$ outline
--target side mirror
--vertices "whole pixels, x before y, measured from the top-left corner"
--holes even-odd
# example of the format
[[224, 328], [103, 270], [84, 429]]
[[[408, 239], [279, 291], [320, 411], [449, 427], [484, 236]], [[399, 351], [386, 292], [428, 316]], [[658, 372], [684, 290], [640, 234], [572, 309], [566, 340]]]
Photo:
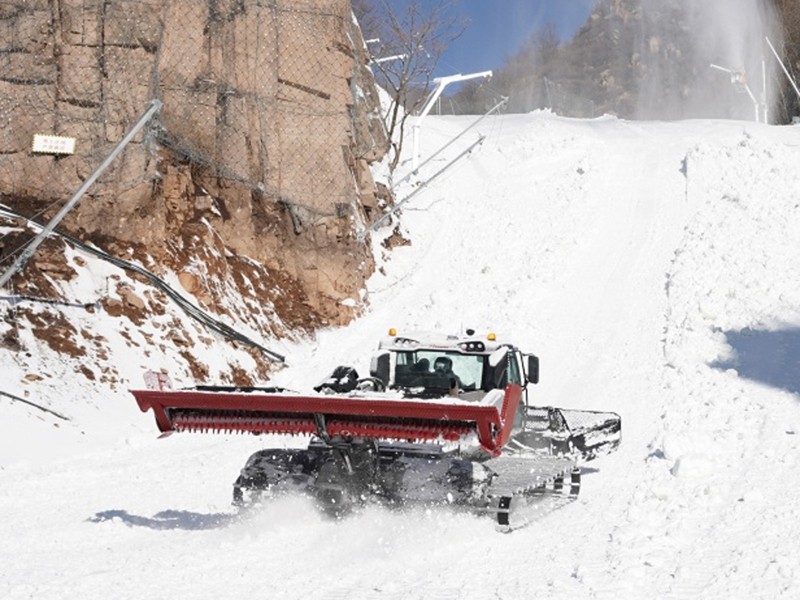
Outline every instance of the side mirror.
[[534, 384], [538, 384], [539, 380], [539, 358], [534, 355], [527, 355], [528, 362], [527, 367], [527, 379], [530, 383]]
[[390, 354], [386, 352], [385, 352], [372, 356], [370, 368], [370, 375], [375, 378], [379, 379], [383, 382], [385, 386], [389, 387], [390, 369]]

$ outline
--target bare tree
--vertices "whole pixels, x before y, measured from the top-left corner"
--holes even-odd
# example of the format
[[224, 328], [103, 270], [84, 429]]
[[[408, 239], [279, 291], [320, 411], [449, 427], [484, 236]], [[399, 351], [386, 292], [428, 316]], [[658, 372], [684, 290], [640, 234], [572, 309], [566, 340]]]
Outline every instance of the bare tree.
[[372, 58], [371, 64], [378, 84], [385, 89], [390, 98], [390, 104], [384, 116], [392, 151], [390, 168], [393, 172], [398, 163], [404, 140], [406, 120], [423, 105], [431, 86], [432, 77], [444, 49], [462, 34], [466, 25], [465, 21], [452, 11], [452, 1], [442, 0], [435, 1], [411, 0], [400, 2], [388, 0], [352, 0], [353, 9], [366, 39], [379, 40], [369, 45]]

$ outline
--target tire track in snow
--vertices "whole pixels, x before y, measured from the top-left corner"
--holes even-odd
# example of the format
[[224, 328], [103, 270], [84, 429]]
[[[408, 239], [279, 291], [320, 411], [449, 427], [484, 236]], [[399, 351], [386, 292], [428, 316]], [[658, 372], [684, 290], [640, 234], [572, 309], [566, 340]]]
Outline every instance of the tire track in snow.
[[[643, 482], [643, 511], [633, 502], [626, 513], [632, 521], [618, 531], [627, 537], [622, 546], [645, 549], [660, 561], [652, 570], [655, 578], [646, 578], [653, 589], [662, 590], [656, 597], [674, 598], [731, 597], [747, 587], [757, 560], [765, 573], [775, 571], [772, 587], [762, 586], [764, 597], [774, 597], [786, 591], [786, 572], [793, 572], [775, 558], [781, 536], [767, 515], [796, 514], [797, 510], [784, 510], [761, 497], [759, 490], [775, 489], [774, 462], [768, 456], [786, 456], [792, 453], [778, 424], [782, 420], [771, 413], [787, 403], [778, 393], [738, 380], [735, 374], [716, 371], [703, 362], [702, 355], [714, 343], [710, 325], [691, 313], [709, 283], [693, 275], [716, 272], [685, 261], [687, 255], [706, 263], [724, 251], [727, 232], [720, 227], [729, 203], [725, 202], [723, 188], [733, 187], [732, 194], [745, 193], [732, 178], [726, 177], [717, 197], [713, 175], [705, 173], [699, 177], [714, 189], [709, 197], [699, 199], [697, 210], [704, 211], [716, 220], [701, 226], [689, 227], [673, 258], [671, 269], [681, 262], [693, 272], [690, 279], [683, 278], [683, 298], [671, 298], [665, 320], [668, 326], [665, 357], [674, 364], [664, 373], [663, 388], [670, 403], [661, 417], [660, 431], [653, 444], [654, 451], [648, 466], [648, 479]], [[756, 173], [744, 173], [744, 184], [768, 179]], [[689, 320], [670, 310], [675, 303], [690, 316]], [[650, 538], [647, 532], [660, 532], [660, 538]], [[774, 201], [780, 194], [763, 194]]]
[[[625, 145], [641, 146], [638, 151], [625, 151], [605, 162], [606, 179], [598, 185], [617, 201], [600, 222], [615, 238], [604, 246], [605, 254], [599, 259], [593, 247], [588, 245], [571, 273], [564, 277], [568, 286], [563, 294], [550, 303], [569, 318], [559, 330], [567, 330], [564, 339], [575, 339], [575, 332], [582, 330], [587, 343], [581, 354], [561, 360], [569, 366], [571, 378], [551, 403], [565, 405], [578, 394], [591, 390], [600, 391], [591, 407], [613, 409], [621, 403], [630, 410], [623, 411], [623, 444], [628, 447], [627, 458], [616, 456], [603, 460], [604, 477], [622, 481], [611, 490], [594, 489], [593, 506], [629, 515], [647, 512], [646, 495], [655, 482], [647, 480], [647, 444], [657, 426], [653, 412], [663, 406], [660, 376], [664, 362], [660, 351], [666, 300], [664, 293], [664, 276], [690, 210], [685, 204], [685, 184], [679, 170], [681, 158], [685, 155], [686, 142], [682, 140], [665, 149], [648, 147], [649, 140], [635, 137]], [[642, 524], [634, 520], [611, 528], [611, 536], [623, 536], [618, 543], [611, 541], [603, 558], [594, 553], [583, 569], [592, 573], [614, 564], [612, 580], [625, 580], [633, 583], [629, 590], [641, 595], [644, 588], [660, 590], [651, 597], [659, 597], [672, 581], [668, 576], [656, 586], [648, 585], [649, 571], [660, 571], [657, 563], [669, 547], [654, 540], [658, 528], [651, 527], [651, 536], [637, 534]], [[640, 381], [641, 398], [614, 398], [615, 382], [624, 390], [632, 390], [631, 379]], [[591, 284], [597, 303], [587, 303], [581, 289], [587, 281]], [[609, 177], [608, 173], [630, 173], [627, 179]], [[658, 180], [662, 188], [652, 190], [651, 180]], [[664, 181], [674, 181], [672, 186], [663, 189]], [[621, 577], [618, 568], [631, 572]], [[643, 545], [648, 555], [641, 558]]]

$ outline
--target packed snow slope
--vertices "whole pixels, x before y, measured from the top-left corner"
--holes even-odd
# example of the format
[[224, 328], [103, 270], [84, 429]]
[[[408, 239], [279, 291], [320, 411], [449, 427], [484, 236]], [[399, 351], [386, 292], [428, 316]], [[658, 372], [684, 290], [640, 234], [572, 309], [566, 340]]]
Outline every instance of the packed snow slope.
[[[178, 435], [158, 440], [152, 417], [118, 409], [117, 440], [86, 439], [79, 453], [63, 456], [47, 417], [13, 441], [18, 449], [30, 449], [31, 460], [0, 460], [0, 597], [7, 598], [404, 598], [800, 598], [800, 501], [792, 491], [800, 482], [797, 464], [800, 430], [800, 130], [727, 121], [625, 122], [608, 117], [584, 122], [536, 113], [487, 119], [481, 125], [485, 143], [417, 194], [402, 212], [401, 227], [410, 244], [386, 253], [383, 271], [369, 280], [367, 314], [348, 328], [322, 331], [315, 339], [281, 348], [291, 364], [272, 382], [302, 390], [314, 385], [337, 364], [353, 364], [366, 375], [370, 353], [387, 329], [488, 329], [542, 358], [542, 383], [532, 391], [536, 403], [620, 412], [623, 420], [623, 444], [617, 453], [585, 465], [581, 499], [510, 535], [498, 534], [488, 520], [442, 508], [396, 511], [371, 506], [339, 523], [324, 519], [304, 498], [283, 497], [239, 516], [230, 507], [231, 483], [250, 452], [271, 444], [301, 444], [297, 439]], [[427, 118], [421, 144], [428, 155], [469, 124], [469, 117]], [[4, 418], [32, 419], [22, 405], [3, 409]], [[65, 380], [61, 403], [79, 390]], [[401, 200], [426, 175], [397, 190]], [[444, 158], [427, 166], [429, 175], [445, 165]], [[472, 139], [445, 152], [452, 158]], [[122, 391], [114, 404], [134, 403]]]

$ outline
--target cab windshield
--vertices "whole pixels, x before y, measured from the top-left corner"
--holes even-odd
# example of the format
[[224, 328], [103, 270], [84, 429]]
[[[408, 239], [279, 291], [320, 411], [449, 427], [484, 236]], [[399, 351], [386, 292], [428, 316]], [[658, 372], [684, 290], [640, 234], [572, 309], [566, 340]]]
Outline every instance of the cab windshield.
[[482, 355], [468, 354], [439, 350], [417, 350], [396, 352], [395, 375], [395, 386], [406, 388], [421, 387], [438, 390], [449, 390], [454, 384], [464, 391], [474, 390], [480, 388], [483, 380], [487, 357]]

